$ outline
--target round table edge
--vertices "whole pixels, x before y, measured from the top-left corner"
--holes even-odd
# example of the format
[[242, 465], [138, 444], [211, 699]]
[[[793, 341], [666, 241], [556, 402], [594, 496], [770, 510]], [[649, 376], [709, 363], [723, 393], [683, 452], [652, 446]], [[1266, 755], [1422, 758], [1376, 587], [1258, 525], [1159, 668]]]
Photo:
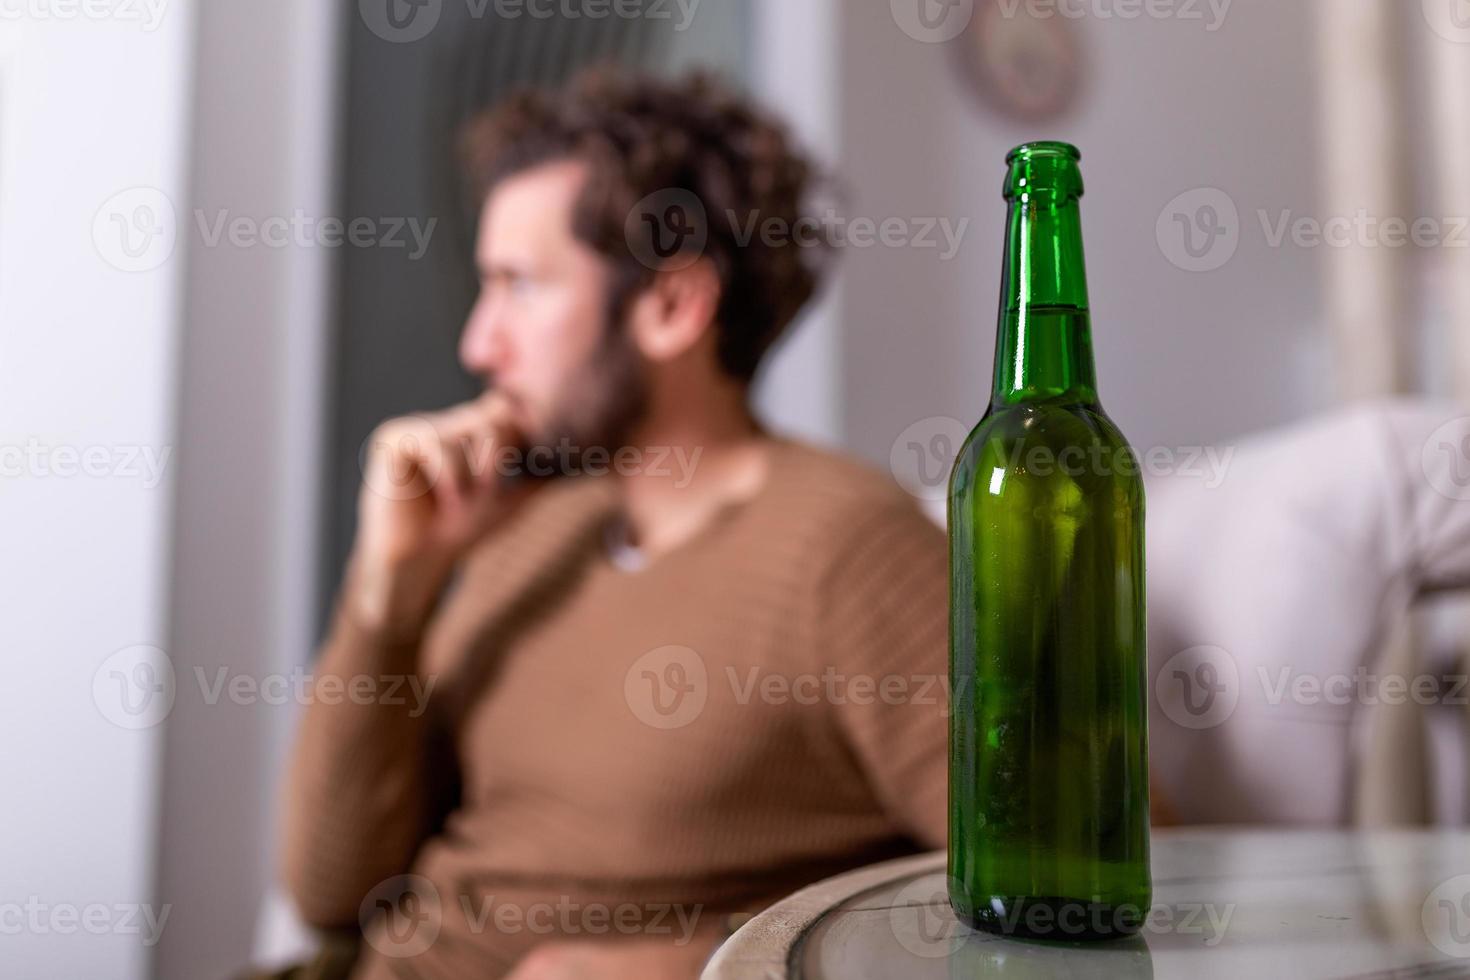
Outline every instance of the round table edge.
[[701, 975], [702, 980], [790, 980], [792, 958], [799, 950], [802, 936], [836, 906], [864, 892], [891, 882], [896, 878], [926, 874], [946, 869], [947, 853], [942, 850], [887, 861], [854, 870], [812, 884], [763, 911], [744, 924], [721, 945]]

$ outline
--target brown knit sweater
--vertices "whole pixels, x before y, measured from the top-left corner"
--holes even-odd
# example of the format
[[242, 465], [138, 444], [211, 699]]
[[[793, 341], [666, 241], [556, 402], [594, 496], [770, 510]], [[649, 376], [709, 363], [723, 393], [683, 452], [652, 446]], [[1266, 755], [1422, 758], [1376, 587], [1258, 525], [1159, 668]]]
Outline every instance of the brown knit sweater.
[[499, 975], [535, 944], [554, 938], [642, 935], [711, 943], [730, 912], [756, 910], [808, 882], [885, 856], [944, 846], [946, 835], [947, 575], [944, 537], [884, 473], [793, 441], [775, 440], [770, 476], [756, 497], [726, 510], [693, 539], [635, 572], [621, 571], [608, 558], [603, 532], [615, 507], [615, 489], [607, 479], [580, 478], [553, 485], [469, 556], [424, 638], [372, 635], [340, 611], [318, 664], [317, 680], [416, 675], [434, 684], [427, 710], [417, 711], [405, 685], [401, 705], [344, 697], [315, 700], [305, 712], [289, 778], [285, 835], [285, 877], [305, 919], [320, 926], [356, 925], [362, 909], [382, 909], [408, 889], [396, 912], [372, 919], [356, 977]]

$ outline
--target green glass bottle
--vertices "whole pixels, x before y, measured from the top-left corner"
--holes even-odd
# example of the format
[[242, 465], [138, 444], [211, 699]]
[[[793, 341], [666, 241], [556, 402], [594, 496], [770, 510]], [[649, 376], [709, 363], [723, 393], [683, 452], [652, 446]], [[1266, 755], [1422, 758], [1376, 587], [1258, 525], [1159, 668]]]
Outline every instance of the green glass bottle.
[[1007, 157], [1007, 231], [991, 405], [959, 452], [950, 482], [951, 679], [949, 891], [958, 918], [981, 929], [1037, 938], [1092, 939], [1131, 934], [1141, 927], [1151, 902], [1146, 707], [1144, 496], [1137, 458], [1097, 401], [1079, 207], [1083, 189], [1076, 147], [1051, 142], [1020, 145]]

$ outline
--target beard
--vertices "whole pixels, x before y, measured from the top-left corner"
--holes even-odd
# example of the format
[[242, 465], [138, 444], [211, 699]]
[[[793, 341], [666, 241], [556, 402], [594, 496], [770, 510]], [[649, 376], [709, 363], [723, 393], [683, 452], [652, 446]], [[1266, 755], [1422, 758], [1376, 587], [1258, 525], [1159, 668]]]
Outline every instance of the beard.
[[527, 458], [526, 479], [543, 480], [584, 472], [589, 451], [595, 453], [604, 469], [609, 458], [629, 442], [635, 429], [647, 415], [650, 388], [641, 358], [626, 328], [604, 331], [604, 340], [596, 351], [571, 375], [543, 425], [524, 435]]

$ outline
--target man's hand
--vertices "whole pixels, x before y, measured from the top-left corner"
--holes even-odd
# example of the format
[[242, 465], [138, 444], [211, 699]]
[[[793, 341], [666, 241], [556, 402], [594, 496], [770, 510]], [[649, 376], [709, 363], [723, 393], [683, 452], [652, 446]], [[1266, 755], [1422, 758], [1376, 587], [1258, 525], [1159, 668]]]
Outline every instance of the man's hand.
[[507, 449], [518, 447], [520, 438], [510, 423], [506, 404], [492, 392], [474, 401], [440, 412], [390, 420], [377, 429], [369, 441], [359, 502], [359, 528], [350, 567], [346, 596], [351, 614], [369, 628], [400, 632], [421, 628], [456, 561], [476, 542], [512, 513], [531, 491], [529, 486], [508, 484], [497, 467]]

